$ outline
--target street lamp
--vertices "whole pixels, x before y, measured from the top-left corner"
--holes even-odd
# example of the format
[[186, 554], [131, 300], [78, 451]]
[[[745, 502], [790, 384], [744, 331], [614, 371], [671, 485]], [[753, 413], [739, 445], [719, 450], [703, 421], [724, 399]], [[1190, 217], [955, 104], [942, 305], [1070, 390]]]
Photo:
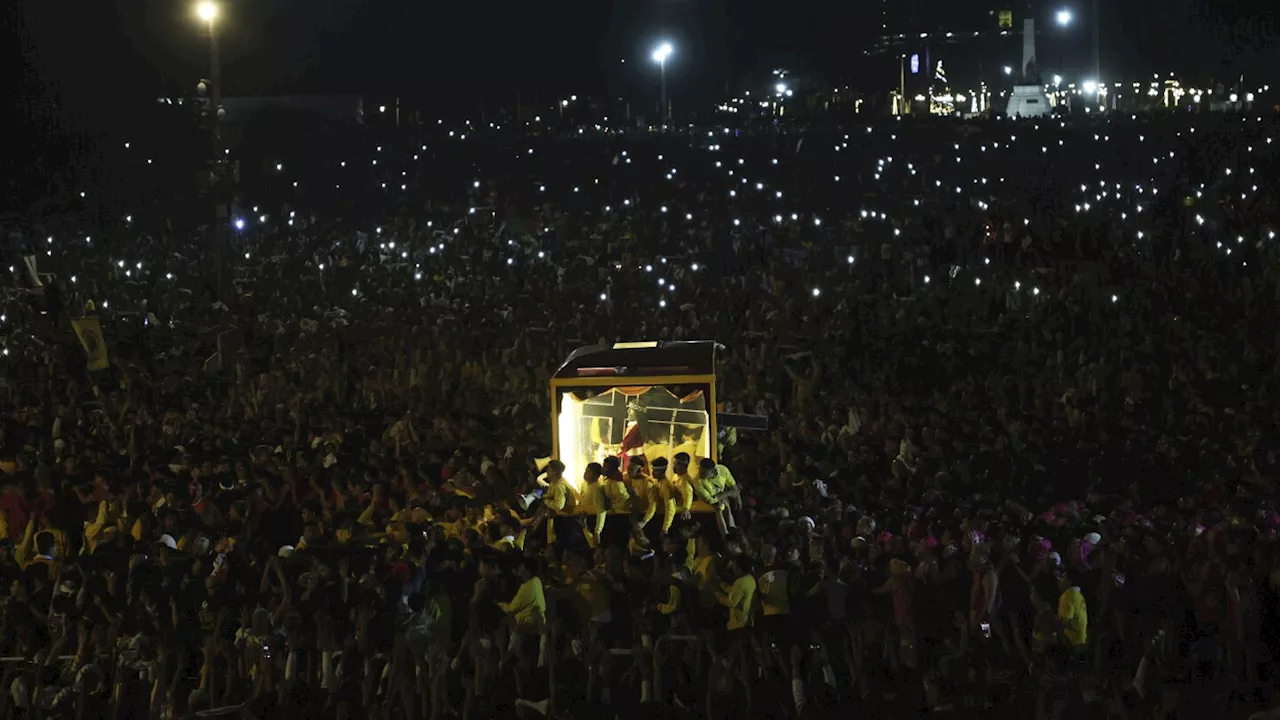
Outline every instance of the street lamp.
[[[1090, 18], [1092, 37], [1092, 72], [1095, 78], [1100, 76], [1100, 21], [1098, 0], [1092, 0]], [[1058, 25], [1062, 27], [1068, 27], [1074, 23], [1074, 15], [1071, 10], [1064, 8], [1055, 12], [1055, 18]]]
[[666, 82], [665, 77], [665, 65], [668, 58], [673, 54], [674, 50], [673, 45], [669, 42], [662, 42], [658, 47], [653, 50], [652, 57], [653, 61], [659, 64], [660, 68], [661, 86], [660, 93], [660, 113], [663, 127], [665, 127], [669, 109], [667, 98]]
[[205, 0], [196, 4], [195, 9], [195, 15], [207, 26], [210, 38], [210, 76], [211, 108], [215, 137], [217, 136], [217, 123], [221, 102], [220, 62], [219, 57], [216, 24], [220, 11], [218, 4], [210, 0]]
[[195, 5], [195, 15], [207, 25], [210, 41], [210, 80], [208, 84], [210, 93], [209, 120], [212, 139], [211, 195], [214, 205], [214, 240], [217, 270], [218, 298], [225, 296], [224, 267], [225, 223], [229, 213], [222, 197], [225, 159], [220, 140], [221, 102], [222, 94], [217, 29], [216, 25], [220, 12], [219, 5], [211, 0], [203, 0]]

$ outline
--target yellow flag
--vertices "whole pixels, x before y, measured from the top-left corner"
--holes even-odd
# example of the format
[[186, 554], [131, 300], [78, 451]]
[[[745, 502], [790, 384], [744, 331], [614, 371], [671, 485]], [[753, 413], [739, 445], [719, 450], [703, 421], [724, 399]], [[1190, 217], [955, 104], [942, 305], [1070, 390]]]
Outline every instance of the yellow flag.
[[1013, 13], [1009, 10], [1001, 10], [998, 14], [999, 27], [1002, 29], [1008, 29], [1012, 28], [1013, 22]]
[[104, 336], [99, 321], [95, 318], [88, 317], [73, 320], [73, 326], [87, 354], [88, 370], [93, 371], [105, 369], [109, 366], [108, 354]]

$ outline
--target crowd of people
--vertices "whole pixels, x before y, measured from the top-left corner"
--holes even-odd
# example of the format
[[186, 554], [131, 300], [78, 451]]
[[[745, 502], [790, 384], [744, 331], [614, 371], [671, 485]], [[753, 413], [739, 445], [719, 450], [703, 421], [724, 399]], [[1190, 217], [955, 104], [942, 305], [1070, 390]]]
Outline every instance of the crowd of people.
[[[369, 131], [313, 157], [246, 157], [267, 179], [236, 205], [221, 236], [188, 212], [201, 204], [157, 193], [89, 214], [98, 178], [114, 178], [113, 204], [166, 163], [138, 137], [120, 166], [69, 184], [35, 216], [9, 219], [0, 333], [4, 420], [0, 457], [0, 572], [8, 591], [0, 621], [0, 717], [556, 717], [942, 717], [1133, 718], [1247, 717], [1275, 708], [1280, 652], [1280, 508], [1275, 499], [1280, 378], [1280, 281], [1274, 116], [1176, 114], [974, 121], [871, 118], [842, 126], [689, 127], [660, 132], [466, 123]], [[768, 430], [725, 432], [715, 458], [678, 457], [591, 466], [583, 494], [552, 463], [548, 378], [577, 346], [683, 338], [718, 342], [718, 395], [726, 411], [768, 416]], [[571, 515], [576, 506], [615, 509], [602, 530]], [[687, 512], [694, 497], [725, 508], [722, 516]], [[82, 342], [74, 328], [96, 318], [102, 337]]]

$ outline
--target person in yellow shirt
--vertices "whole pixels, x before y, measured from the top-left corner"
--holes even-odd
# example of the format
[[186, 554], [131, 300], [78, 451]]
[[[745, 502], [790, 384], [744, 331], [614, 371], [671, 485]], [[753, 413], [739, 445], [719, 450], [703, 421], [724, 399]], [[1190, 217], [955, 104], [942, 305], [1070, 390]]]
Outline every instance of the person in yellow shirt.
[[690, 470], [691, 458], [689, 454], [684, 452], [679, 452], [672, 459], [672, 475], [682, 483], [689, 485], [691, 489], [696, 489], [697, 483], [697, 478]]
[[786, 566], [778, 562], [776, 548], [770, 544], [762, 547], [761, 558], [764, 569], [757, 582], [758, 595], [763, 612], [763, 623], [769, 635], [780, 647], [788, 649], [794, 645], [796, 640], [791, 623], [790, 592], [793, 579]]
[[730, 637], [734, 637], [733, 632], [747, 628], [752, 625], [751, 611], [757, 589], [757, 581], [745, 568], [740, 560], [732, 559], [727, 562], [727, 571], [736, 578], [730, 585], [717, 595], [718, 602], [729, 609], [727, 628], [730, 633]]
[[[652, 462], [653, 476], [664, 510], [662, 533], [667, 534], [675, 518], [677, 512], [681, 513], [682, 519], [689, 520], [693, 497], [693, 488], [689, 483], [683, 482], [675, 475], [667, 476], [668, 461], [664, 458], [657, 458]], [[646, 525], [656, 512], [657, 506], [652, 503], [646, 512], [642, 525]]]
[[580, 553], [572, 553], [566, 560], [565, 572], [566, 578], [565, 587], [562, 591], [572, 603], [584, 627], [590, 622], [589, 635], [596, 637], [603, 626], [612, 621], [610, 603], [611, 583], [600, 573], [589, 567], [587, 557]]
[[115, 499], [99, 502], [95, 519], [85, 527], [84, 536], [88, 550], [91, 554], [101, 542], [113, 540], [120, 531], [123, 520], [119, 504]]
[[1061, 594], [1059, 598], [1057, 615], [1062, 631], [1073, 651], [1080, 652], [1085, 648], [1087, 641], [1088, 614], [1086, 602], [1079, 587], [1074, 585], [1069, 574], [1064, 573], [1059, 581], [1059, 587]]
[[737, 527], [730, 505], [730, 499], [739, 496], [736, 483], [727, 467], [718, 464], [709, 458], [705, 458], [699, 462], [699, 471], [693, 486], [696, 493], [700, 499], [717, 510], [717, 524], [723, 535], [729, 529]]
[[611, 512], [630, 514], [632, 510], [631, 497], [626, 483], [623, 479], [620, 469], [620, 462], [617, 457], [611, 456], [606, 458], [603, 464], [603, 475], [602, 482]]
[[657, 494], [656, 485], [653, 480], [646, 457], [642, 455], [637, 455], [630, 458], [628, 463], [625, 481], [627, 485], [632, 509], [632, 522], [643, 528], [653, 514], [649, 508], [658, 502], [656, 498]]
[[594, 548], [599, 545], [608, 514], [609, 506], [603, 481], [603, 467], [598, 463], [589, 463], [585, 469], [583, 479], [584, 483], [578, 510], [584, 514], [581, 519], [584, 534], [590, 547]]
[[555, 518], [560, 515], [573, 514], [577, 501], [576, 492], [563, 475], [565, 467], [560, 460], [551, 460], [546, 467], [547, 479], [547, 487], [542, 499], [543, 503], [536, 522], [547, 522], [547, 543], [553, 543], [555, 539]]
[[516, 577], [521, 583], [514, 597], [509, 602], [500, 602], [499, 606], [511, 618], [516, 630], [525, 634], [540, 632], [545, 620], [547, 606], [542, 581], [536, 574], [535, 559], [523, 558], [516, 568]]

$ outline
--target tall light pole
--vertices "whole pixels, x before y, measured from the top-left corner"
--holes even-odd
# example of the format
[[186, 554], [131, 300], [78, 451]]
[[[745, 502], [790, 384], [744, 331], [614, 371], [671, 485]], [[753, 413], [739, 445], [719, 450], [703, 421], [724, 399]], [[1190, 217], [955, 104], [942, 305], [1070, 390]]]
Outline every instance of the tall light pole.
[[660, 114], [663, 128], [665, 128], [668, 117], [669, 111], [667, 96], [665, 73], [665, 65], [667, 60], [674, 52], [673, 45], [669, 42], [663, 42], [652, 52], [652, 58], [660, 67]]
[[1098, 0], [1093, 0], [1092, 5], [1093, 65], [1093, 75], [1095, 79], [1100, 79], [1100, 13]]
[[218, 114], [221, 104], [221, 87], [219, 51], [216, 24], [219, 14], [219, 6], [210, 0], [204, 0], [196, 5], [195, 9], [197, 16], [207, 27], [210, 40], [210, 63], [211, 123], [216, 144], [219, 135], [218, 128]]
[[[1098, 0], [1092, 0], [1092, 6], [1090, 15], [1092, 38], [1092, 76], [1095, 80], [1100, 77], [1100, 14]], [[1067, 27], [1073, 24], [1075, 19], [1071, 10], [1064, 8], [1056, 11], [1055, 18], [1060, 27]]]
[[225, 224], [229, 221], [228, 207], [224, 201], [225, 159], [221, 145], [220, 128], [221, 101], [222, 97], [220, 61], [218, 47], [217, 21], [220, 13], [218, 4], [210, 0], [203, 0], [195, 6], [195, 14], [207, 27], [210, 40], [210, 94], [209, 121], [212, 138], [211, 195], [214, 205], [214, 222], [213, 227], [218, 299], [223, 301], [225, 294], [224, 272], [225, 256], [224, 247], [227, 241]]

